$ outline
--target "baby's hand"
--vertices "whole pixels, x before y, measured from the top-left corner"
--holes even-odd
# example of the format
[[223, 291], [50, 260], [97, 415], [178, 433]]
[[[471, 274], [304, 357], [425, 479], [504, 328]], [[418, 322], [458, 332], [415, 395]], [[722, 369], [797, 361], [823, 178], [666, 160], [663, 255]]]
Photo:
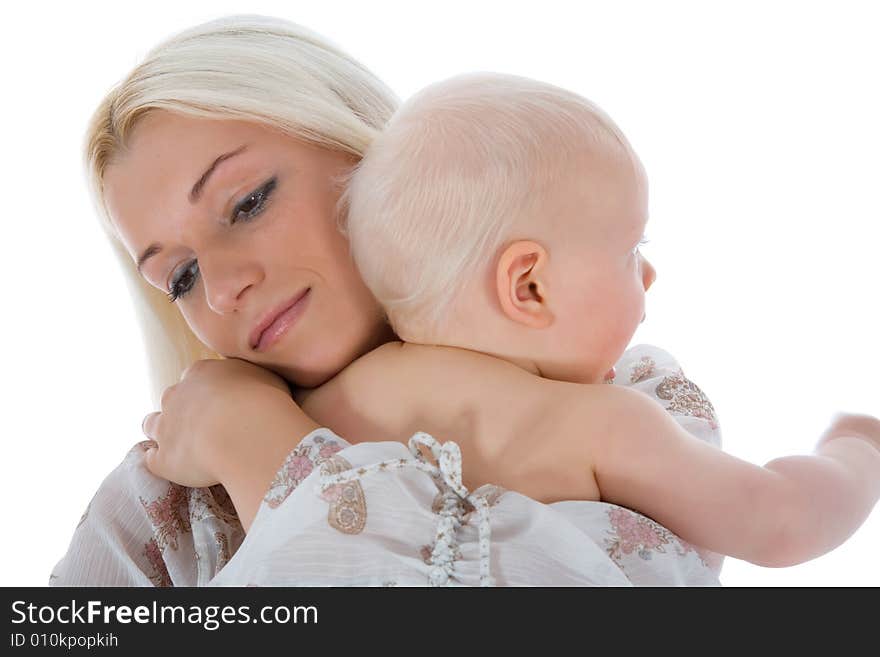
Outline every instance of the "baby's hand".
[[838, 413], [833, 419], [830, 425], [822, 435], [818, 442], [819, 445], [836, 437], [847, 436], [864, 438], [873, 444], [880, 451], [880, 420], [870, 415], [860, 414]]
[[143, 422], [144, 433], [156, 443], [148, 449], [145, 459], [147, 468], [155, 475], [188, 487], [203, 487], [221, 483], [220, 474], [223, 465], [234, 461], [236, 453], [256, 447], [251, 441], [257, 438], [262, 404], [278, 404], [280, 395], [290, 404], [294, 403], [284, 380], [266, 369], [239, 359], [208, 359], [197, 361], [182, 374], [180, 382], [166, 389], [161, 398], [161, 412], [150, 413]]

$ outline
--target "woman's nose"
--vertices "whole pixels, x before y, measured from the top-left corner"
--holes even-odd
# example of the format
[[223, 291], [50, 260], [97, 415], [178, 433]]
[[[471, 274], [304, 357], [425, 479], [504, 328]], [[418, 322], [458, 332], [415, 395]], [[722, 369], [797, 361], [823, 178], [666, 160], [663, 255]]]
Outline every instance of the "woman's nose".
[[646, 293], [656, 279], [656, 271], [652, 264], [647, 259], [642, 256], [643, 259], [642, 268], [643, 283]]
[[225, 261], [210, 260], [206, 262], [204, 258], [200, 258], [199, 267], [208, 306], [218, 314], [227, 314], [240, 309], [244, 301], [244, 295], [247, 289], [258, 283], [261, 277], [259, 269], [254, 264], [236, 263]]

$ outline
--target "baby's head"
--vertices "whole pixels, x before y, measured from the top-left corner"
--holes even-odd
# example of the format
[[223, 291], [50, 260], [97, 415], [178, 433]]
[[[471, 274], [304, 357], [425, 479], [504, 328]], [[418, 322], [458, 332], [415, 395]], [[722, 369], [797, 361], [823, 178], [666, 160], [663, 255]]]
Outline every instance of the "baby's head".
[[647, 219], [647, 181], [641, 164], [620, 130], [598, 107], [574, 93], [544, 83], [508, 75], [480, 73], [461, 76], [429, 86], [404, 103], [358, 165], [343, 196], [353, 256], [365, 282], [383, 306], [397, 335], [406, 342], [455, 346], [500, 356], [550, 379], [597, 384], [624, 351], [645, 313], [644, 293], [654, 280], [654, 270], [637, 250]]

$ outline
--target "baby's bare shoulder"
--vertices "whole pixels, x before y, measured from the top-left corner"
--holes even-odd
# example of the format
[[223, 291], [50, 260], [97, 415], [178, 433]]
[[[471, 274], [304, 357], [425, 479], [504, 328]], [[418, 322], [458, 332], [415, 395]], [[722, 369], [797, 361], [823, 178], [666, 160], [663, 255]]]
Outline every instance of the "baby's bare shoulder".
[[325, 400], [345, 398], [352, 400], [359, 400], [359, 404], [374, 405], [384, 400], [394, 400], [399, 403], [413, 402], [423, 398], [430, 390], [435, 394], [454, 393], [459, 385], [477, 378], [484, 378], [484, 374], [496, 368], [495, 359], [473, 352], [446, 347], [417, 345], [400, 342], [389, 342], [360, 357], [324, 385], [315, 393]]
[[552, 398], [552, 393], [541, 394], [537, 389], [554, 384], [497, 357], [459, 348], [394, 342], [386, 344], [365, 355], [347, 369], [340, 378], [339, 384], [348, 398], [357, 397], [361, 402], [375, 409], [390, 399], [396, 401], [398, 412], [422, 418], [447, 415], [451, 413], [483, 417], [499, 416], [510, 418], [517, 414], [540, 414], [539, 397]]
[[340, 377], [348, 389], [369, 389], [374, 394], [392, 394], [396, 397], [420, 398], [427, 389], [433, 398], [464, 396], [472, 400], [483, 399], [490, 405], [494, 399], [505, 405], [514, 404], [527, 413], [550, 413], [563, 418], [576, 410], [579, 418], [590, 412], [598, 420], [618, 416], [622, 413], [636, 413], [647, 404], [655, 403], [649, 396], [637, 390], [609, 384], [579, 384], [546, 379], [498, 357], [470, 350], [452, 347], [394, 342], [385, 344], [360, 358], [347, 368]]
[[385, 379], [393, 384], [399, 382], [409, 385], [421, 380], [437, 384], [462, 384], [478, 379], [484, 382], [495, 381], [508, 382], [518, 380], [524, 381], [539, 378], [497, 357], [465, 349], [436, 345], [424, 345], [390, 341], [363, 356], [349, 366], [343, 374], [349, 377], [368, 380]]

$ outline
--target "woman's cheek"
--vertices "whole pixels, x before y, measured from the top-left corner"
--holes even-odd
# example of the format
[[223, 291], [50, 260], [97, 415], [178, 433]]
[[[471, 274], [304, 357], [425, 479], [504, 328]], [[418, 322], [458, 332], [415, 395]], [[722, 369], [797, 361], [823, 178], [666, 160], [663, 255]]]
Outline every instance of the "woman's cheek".
[[[237, 350], [234, 341], [222, 332], [218, 326], [212, 324], [210, 320], [205, 317], [206, 312], [211, 312], [204, 301], [200, 301], [201, 308], [188, 307], [181, 310], [182, 316], [192, 332], [201, 342], [214, 351], [227, 357], [236, 355]], [[192, 293], [198, 293], [194, 289]]]

